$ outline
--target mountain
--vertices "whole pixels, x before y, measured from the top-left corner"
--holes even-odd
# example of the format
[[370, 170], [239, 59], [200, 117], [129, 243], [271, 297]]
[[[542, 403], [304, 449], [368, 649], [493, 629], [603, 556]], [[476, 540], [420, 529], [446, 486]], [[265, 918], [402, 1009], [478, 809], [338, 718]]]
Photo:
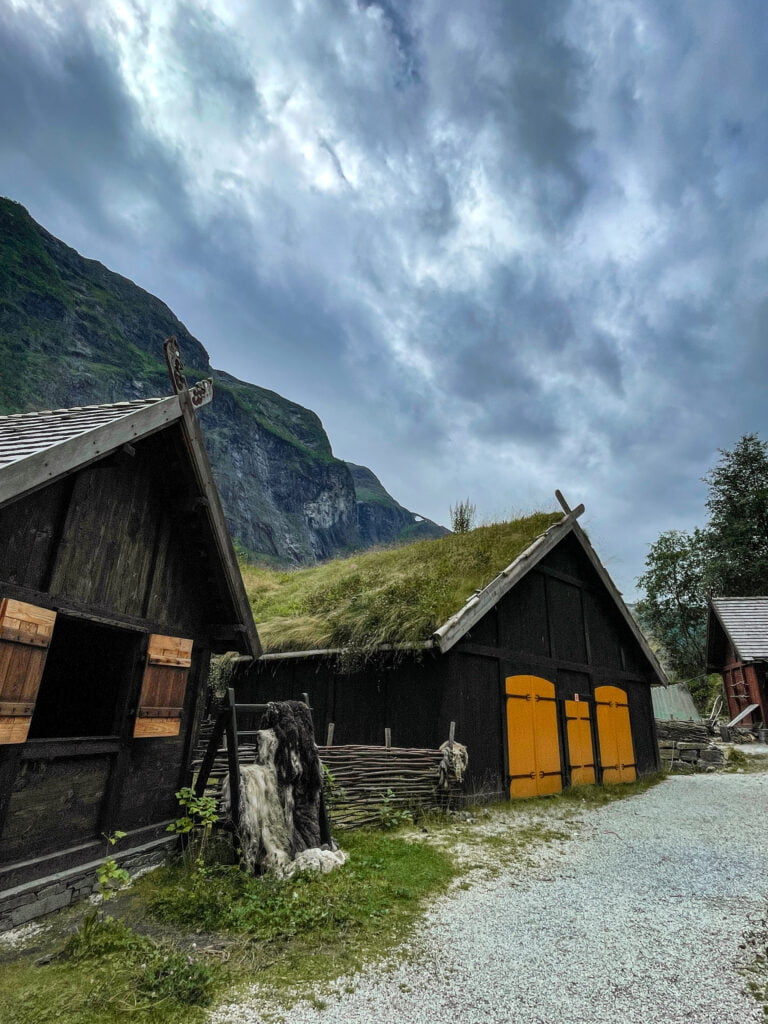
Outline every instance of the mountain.
[[86, 259], [37, 224], [21, 204], [0, 197], [0, 413], [93, 404], [167, 394], [170, 389], [162, 351], [163, 340], [172, 333], [178, 338], [189, 381], [212, 376], [215, 400], [200, 413], [206, 441], [230, 529], [242, 549], [259, 560], [288, 565], [309, 563], [373, 544], [387, 544], [445, 534], [447, 530], [404, 509], [389, 495], [371, 471], [336, 459], [318, 415], [275, 393], [211, 368], [207, 351], [163, 302], [96, 261]]

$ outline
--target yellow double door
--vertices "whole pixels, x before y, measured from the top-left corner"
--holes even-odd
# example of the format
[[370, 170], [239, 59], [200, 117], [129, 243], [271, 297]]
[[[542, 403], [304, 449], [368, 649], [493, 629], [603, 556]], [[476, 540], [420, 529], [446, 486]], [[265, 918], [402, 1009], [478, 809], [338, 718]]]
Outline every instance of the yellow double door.
[[[509, 791], [512, 799], [554, 794], [562, 790], [564, 777], [558, 720], [558, 701], [553, 683], [538, 676], [520, 675], [506, 678], [506, 718], [509, 759]], [[618, 687], [600, 686], [594, 692], [600, 758], [604, 782], [629, 782], [636, 777], [629, 713], [626, 693]], [[590, 702], [564, 699], [565, 741], [563, 745], [568, 763], [571, 785], [593, 784], [596, 778]]]

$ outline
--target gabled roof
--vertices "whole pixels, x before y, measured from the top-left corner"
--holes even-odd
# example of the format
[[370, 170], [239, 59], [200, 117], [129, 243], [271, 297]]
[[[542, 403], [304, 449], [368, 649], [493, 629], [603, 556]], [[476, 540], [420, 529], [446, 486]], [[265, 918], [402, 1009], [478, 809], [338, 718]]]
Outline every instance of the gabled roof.
[[[370, 606], [366, 622], [373, 630], [390, 615], [392, 601], [400, 601], [402, 618], [412, 613], [422, 590], [452, 589], [451, 568], [465, 555], [464, 547], [476, 544], [481, 562], [488, 551], [516, 555], [504, 569], [475, 591], [456, 612], [435, 629], [435, 618], [427, 631], [404, 636], [391, 635], [390, 642], [378, 642], [372, 649], [436, 648], [443, 654], [452, 648], [535, 566], [570, 533], [577, 539], [660, 682], [666, 684], [664, 671], [576, 519], [580, 509], [558, 518], [556, 514], [539, 514], [511, 523], [485, 527], [464, 535], [454, 535], [401, 548], [366, 553], [320, 567], [281, 575], [269, 570], [249, 570], [255, 585], [249, 588], [266, 646], [278, 649], [261, 657], [267, 659], [295, 658], [324, 653], [340, 653], [346, 647], [305, 641], [316, 637], [311, 615], [333, 617], [335, 609], [329, 612], [329, 603], [345, 601], [352, 617], [367, 600]], [[364, 587], [379, 588], [390, 604], [372, 602]], [[312, 581], [313, 574], [323, 574], [305, 593], [300, 592], [298, 580]], [[264, 600], [259, 591], [271, 586], [275, 597]], [[485, 531], [508, 530], [498, 538], [484, 537]], [[416, 626], [429, 620], [426, 614], [415, 617]], [[327, 575], [334, 564], [339, 565], [336, 577]], [[486, 566], [482, 580], [490, 578]], [[437, 564], [437, 572], [429, 562]]]
[[[755, 597], [715, 598], [710, 601], [711, 614], [717, 621], [735, 650], [738, 660], [743, 662], [758, 661], [768, 661], [768, 596], [753, 596]], [[713, 631], [709, 629], [708, 649], [711, 649]]]
[[126, 443], [136, 440], [180, 418], [182, 413], [178, 395], [170, 397], [0, 416], [0, 506], [102, 456]]
[[244, 640], [248, 653], [257, 657], [261, 648], [229, 533], [194, 410], [210, 401], [213, 393], [211, 381], [203, 381], [186, 391], [168, 397], [0, 416], [0, 507], [36, 490], [117, 450], [176, 422], [180, 424], [196, 481], [206, 501], [206, 512], [232, 603], [244, 632]]
[[579, 525], [574, 514], [569, 513], [537, 538], [486, 587], [468, 600], [464, 607], [439, 628], [433, 635], [433, 642], [444, 652], [451, 648], [538, 563], [568, 534], [572, 534], [579, 543], [596, 572], [612, 598], [617, 608], [642, 650], [659, 680], [666, 685], [666, 675], [642, 631], [625, 604], [620, 593], [592, 547], [587, 536]]

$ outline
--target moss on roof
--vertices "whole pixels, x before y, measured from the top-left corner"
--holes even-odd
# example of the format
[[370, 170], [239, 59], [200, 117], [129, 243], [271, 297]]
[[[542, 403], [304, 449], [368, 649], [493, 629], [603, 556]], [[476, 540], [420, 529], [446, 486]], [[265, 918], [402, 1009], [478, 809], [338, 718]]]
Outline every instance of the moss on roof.
[[468, 533], [419, 542], [403, 547], [370, 551], [310, 568], [285, 572], [253, 566], [243, 566], [244, 581], [265, 652], [347, 648], [368, 652], [383, 644], [404, 644], [427, 640], [435, 630], [460, 609], [475, 591], [486, 586], [541, 534], [563, 517], [559, 513], [535, 513], [519, 520], [480, 527]]

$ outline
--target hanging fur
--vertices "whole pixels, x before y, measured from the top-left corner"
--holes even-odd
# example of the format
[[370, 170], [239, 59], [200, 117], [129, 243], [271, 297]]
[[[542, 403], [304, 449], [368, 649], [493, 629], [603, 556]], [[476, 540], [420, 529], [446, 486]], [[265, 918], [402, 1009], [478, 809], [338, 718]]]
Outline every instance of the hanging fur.
[[[292, 702], [271, 702], [263, 718], [261, 728], [256, 734], [256, 764], [240, 765], [239, 838], [244, 863], [249, 871], [271, 870], [286, 877], [298, 870], [319, 870], [324, 872], [344, 862], [345, 857], [327, 848], [320, 850], [322, 840], [320, 819], [322, 784], [322, 770], [315, 744], [310, 711], [304, 703]], [[225, 814], [231, 811], [231, 789], [228, 775], [222, 786], [222, 810]]]
[[[293, 859], [293, 838], [292, 789], [281, 795], [275, 763], [275, 754], [278, 747], [278, 740], [273, 730], [261, 730], [256, 735], [258, 764], [240, 766], [240, 822], [238, 835], [243, 860], [250, 873], [261, 869], [278, 870], [288, 865]], [[222, 810], [226, 815], [231, 809], [231, 796], [229, 774], [222, 783]]]
[[302, 850], [319, 847], [322, 843], [320, 821], [320, 801], [322, 789], [322, 770], [315, 743], [310, 710], [303, 702], [294, 701], [270, 702], [261, 722], [262, 729], [273, 730], [278, 740], [275, 763], [281, 796], [290, 790], [293, 798], [292, 814], [294, 830], [294, 855]]
[[451, 777], [461, 784], [468, 765], [468, 750], [463, 744], [450, 740], [445, 742], [438, 748], [443, 755], [438, 768], [438, 789], [449, 789]]

